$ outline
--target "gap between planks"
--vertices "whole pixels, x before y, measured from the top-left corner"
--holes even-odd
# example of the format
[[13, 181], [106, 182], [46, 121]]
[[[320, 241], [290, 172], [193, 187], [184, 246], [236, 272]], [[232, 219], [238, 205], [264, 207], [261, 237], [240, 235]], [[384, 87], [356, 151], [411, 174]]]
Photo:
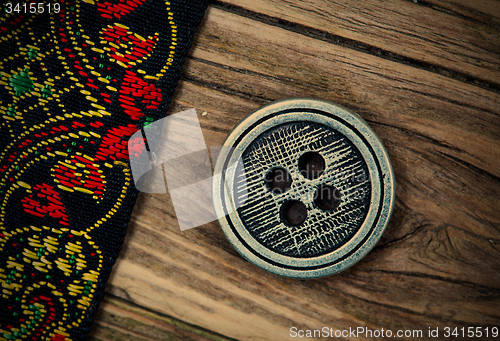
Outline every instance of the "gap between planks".
[[[432, 35], [428, 33], [428, 39], [419, 34], [418, 26], [414, 26], [418, 32], [412, 33], [406, 28], [398, 32], [397, 26], [389, 27], [391, 23], [389, 19], [379, 27], [373, 26], [365, 35], [358, 32], [352, 32], [355, 28], [348, 25], [339, 28], [334, 23], [338, 18], [332, 18], [330, 24], [319, 14], [301, 4], [303, 1], [292, 1], [293, 9], [283, 9], [286, 5], [280, 6], [275, 1], [259, 0], [254, 1], [216, 0], [211, 2], [213, 7], [267, 24], [275, 26], [316, 39], [340, 46], [442, 75], [495, 92], [500, 94], [500, 51], [485, 51], [487, 58], [474, 53], [472, 43], [459, 43], [459, 47], [455, 47], [452, 38], [447, 44], [447, 49], [453, 49], [454, 52], [442, 50], [438, 42], [431, 39]], [[401, 6], [412, 8], [418, 5], [401, 0]], [[495, 26], [494, 30], [500, 36], [500, 28]], [[357, 13], [349, 13], [350, 17], [361, 16]], [[365, 20], [364, 25], [368, 25], [368, 19], [363, 17], [359, 20]], [[471, 34], [476, 35], [479, 29], [471, 30]], [[430, 4], [422, 9], [432, 8], [436, 6]], [[407, 26], [414, 23], [409, 18]], [[485, 42], [481, 42], [483, 46], [476, 49], [484, 49]], [[488, 68], [477, 64], [489, 64]], [[409, 41], [417, 43], [414, 48]], [[444, 16], [451, 16], [446, 13], [439, 13]], [[314, 3], [322, 0], [309, 1]], [[374, 1], [364, 1], [369, 4]], [[494, 45], [490, 47], [499, 50]], [[496, 40], [500, 45], [500, 39]], [[461, 31], [465, 30], [460, 26]], [[459, 55], [464, 52], [464, 56]], [[474, 62], [470, 63], [474, 57]], [[291, 17], [292, 13], [296, 16]]]

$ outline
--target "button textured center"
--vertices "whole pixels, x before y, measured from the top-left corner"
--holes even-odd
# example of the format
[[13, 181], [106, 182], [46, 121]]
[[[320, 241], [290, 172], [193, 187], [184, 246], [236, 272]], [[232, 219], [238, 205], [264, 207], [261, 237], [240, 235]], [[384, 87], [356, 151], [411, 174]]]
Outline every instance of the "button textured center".
[[[370, 183], [367, 166], [358, 150], [345, 136], [326, 126], [312, 122], [295, 122], [276, 126], [257, 137], [244, 151], [242, 157], [247, 185], [252, 190], [241, 194], [237, 186], [234, 190], [237, 200], [241, 200], [240, 196], [245, 195], [246, 202], [238, 209], [242, 222], [254, 238], [264, 246], [277, 253], [295, 257], [314, 257], [331, 252], [345, 243], [358, 231], [366, 216], [370, 200]], [[270, 191], [264, 180], [269, 173], [277, 174], [277, 170], [283, 170], [283, 180], [288, 186], [287, 173], [292, 179], [290, 190]], [[296, 211], [293, 224], [282, 214], [282, 206], [299, 202], [303, 204], [307, 218], [297, 217], [302, 211]], [[328, 200], [324, 188], [336, 188], [341, 197], [336, 209]]]

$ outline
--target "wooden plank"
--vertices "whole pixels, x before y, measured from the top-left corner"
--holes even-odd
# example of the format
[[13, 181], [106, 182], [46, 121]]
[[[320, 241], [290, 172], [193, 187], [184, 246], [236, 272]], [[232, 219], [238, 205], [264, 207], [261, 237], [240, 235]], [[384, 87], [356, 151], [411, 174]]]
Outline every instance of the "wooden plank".
[[[391, 59], [396, 59], [445, 74], [453, 74], [456, 78], [472, 82], [476, 80], [484, 81], [499, 90], [500, 70], [500, 23], [487, 25], [458, 16], [435, 10], [432, 6], [422, 6], [411, 1], [400, 0], [392, 1], [350, 1], [294, 0], [290, 1], [270, 0], [220, 0], [218, 4], [229, 5], [225, 8], [269, 22], [322, 39], [356, 48]], [[439, 5], [447, 5], [440, 0]], [[493, 8], [499, 7], [497, 1]]]
[[160, 340], [183, 341], [197, 340], [204, 341], [227, 341], [232, 340], [222, 336], [185, 323], [167, 316], [162, 315], [140, 307], [122, 299], [107, 294], [101, 303], [92, 332], [88, 335], [88, 340], [100, 340], [135, 341], [139, 340], [150, 341]]
[[168, 316], [224, 337], [242, 340], [283, 340], [289, 338], [290, 328], [309, 329], [328, 327], [335, 330], [362, 327], [398, 330], [474, 326], [500, 326], [500, 215], [498, 211], [500, 204], [500, 95], [448, 77], [322, 41], [211, 7], [197, 38], [169, 112], [174, 113], [192, 107], [209, 115], [199, 116], [207, 146], [221, 145], [229, 132], [240, 120], [260, 106], [274, 100], [292, 97], [316, 97], [336, 102], [357, 112], [367, 119], [386, 146], [393, 164], [397, 181], [397, 199], [393, 218], [377, 247], [357, 265], [338, 275], [307, 281], [282, 278], [255, 267], [240, 257], [228, 242], [216, 222], [180, 233], [169, 194], [140, 194], [122, 253], [113, 272], [108, 292], [148, 314], [148, 335], [137, 322], [142, 312], [130, 319], [129, 307], [107, 308], [115, 317], [100, 315], [93, 335], [97, 339], [160, 339], [172, 333], [169, 325], [156, 322]]
[[495, 0], [472, 1], [468, 0], [427, 0], [422, 2], [427, 5], [430, 5], [439, 10], [443, 10], [458, 14], [470, 19], [482, 22], [491, 26], [500, 24], [500, 3]]
[[[500, 136], [498, 127], [500, 123], [499, 112], [500, 96], [495, 93], [456, 81], [450, 78], [387, 60], [323, 42], [272, 26], [266, 25], [214, 8], [209, 11], [203, 31], [190, 55], [205, 66], [191, 67], [195, 62], [188, 64], [185, 75], [189, 80], [197, 82], [206, 80], [204, 84], [233, 93], [244, 94], [261, 102], [289, 97], [310, 96], [331, 100], [361, 112], [367, 120], [408, 130], [437, 142], [445, 140], [453, 156], [462, 158], [475, 166], [499, 177], [497, 140]], [[216, 70], [223, 67], [228, 69], [221, 74]], [[482, 155], [491, 155], [487, 160]]]

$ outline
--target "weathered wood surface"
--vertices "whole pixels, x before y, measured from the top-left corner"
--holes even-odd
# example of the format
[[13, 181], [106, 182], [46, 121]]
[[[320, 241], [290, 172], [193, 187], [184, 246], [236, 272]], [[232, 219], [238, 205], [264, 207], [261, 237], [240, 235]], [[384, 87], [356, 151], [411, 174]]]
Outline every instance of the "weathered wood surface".
[[225, 0], [212, 3], [200, 28], [169, 113], [193, 107], [207, 116], [199, 116], [207, 146], [221, 145], [232, 128], [242, 119], [260, 106], [274, 100], [299, 96], [326, 99], [356, 111], [367, 120], [385, 144], [393, 163], [397, 182], [397, 199], [393, 217], [381, 241], [367, 257], [343, 273], [326, 278], [306, 281], [283, 278], [268, 273], [243, 260], [228, 242], [216, 222], [184, 232], [180, 232], [169, 196], [164, 194], [140, 194], [124, 247], [111, 278], [106, 300], [101, 307], [90, 338], [96, 340], [287, 340], [294, 325], [300, 329], [366, 327], [373, 329], [422, 329], [425, 337], [429, 327], [500, 326], [500, 65], [499, 48], [500, 13], [497, 1], [433, 0], [418, 3], [399, 1], [328, 2], [319, 0], [298, 1]]
[[[500, 51], [500, 33], [498, 25], [500, 18], [500, 6], [498, 1], [419, 1], [417, 5], [411, 1], [329, 1], [307, 0], [302, 2], [274, 0], [222, 0], [218, 5], [223, 8], [252, 17], [258, 20], [279, 23], [290, 29], [315, 38], [343, 45], [356, 50], [366, 51], [375, 55], [435, 71], [470, 82], [480, 83], [484, 86], [494, 86], [498, 89], [500, 70], [498, 55]], [[463, 15], [463, 11], [473, 14], [471, 18]]]

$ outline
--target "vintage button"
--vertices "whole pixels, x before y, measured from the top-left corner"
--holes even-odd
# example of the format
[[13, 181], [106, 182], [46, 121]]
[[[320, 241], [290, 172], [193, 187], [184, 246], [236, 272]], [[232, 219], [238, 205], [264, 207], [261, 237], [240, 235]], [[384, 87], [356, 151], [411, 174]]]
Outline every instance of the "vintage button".
[[213, 195], [215, 210], [222, 229], [233, 246], [250, 262], [273, 273], [289, 277], [304, 278], [321, 277], [342, 271], [359, 261], [376, 245], [388, 223], [393, 207], [395, 195], [395, 180], [388, 154], [378, 137], [360, 116], [339, 106], [327, 102], [309, 99], [294, 99], [274, 103], [260, 109], [245, 119], [231, 132], [219, 154], [214, 168]]

